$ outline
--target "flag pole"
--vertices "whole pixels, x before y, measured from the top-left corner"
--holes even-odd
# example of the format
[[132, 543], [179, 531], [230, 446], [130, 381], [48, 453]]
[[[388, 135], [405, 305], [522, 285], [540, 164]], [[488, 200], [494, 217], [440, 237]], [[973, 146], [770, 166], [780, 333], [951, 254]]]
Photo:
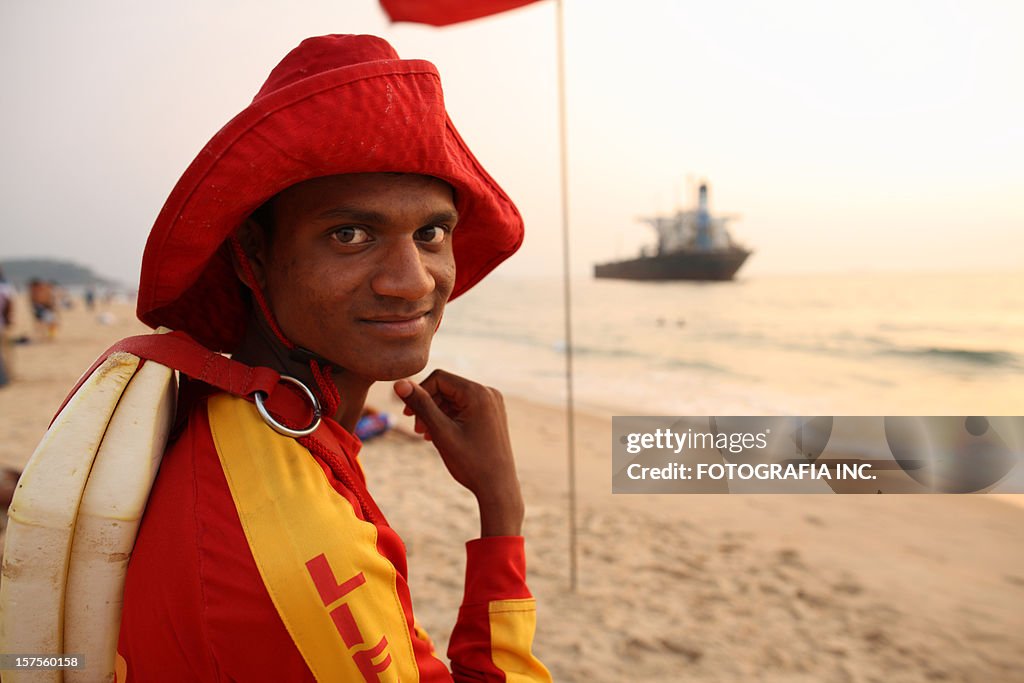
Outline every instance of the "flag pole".
[[564, 30], [564, 0], [556, 0], [556, 17], [558, 77], [560, 172], [562, 219], [564, 319], [567, 423], [569, 556], [569, 583], [571, 592], [576, 592], [578, 586], [577, 513], [575, 426], [573, 371], [573, 346], [571, 316], [571, 299], [568, 178]]

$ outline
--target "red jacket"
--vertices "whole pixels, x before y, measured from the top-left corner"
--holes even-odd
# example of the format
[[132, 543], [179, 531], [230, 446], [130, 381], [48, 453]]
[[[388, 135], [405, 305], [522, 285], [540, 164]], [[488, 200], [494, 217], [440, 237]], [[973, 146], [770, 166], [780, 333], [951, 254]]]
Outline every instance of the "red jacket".
[[[167, 451], [149, 501], [128, 570], [118, 652], [118, 681], [147, 683], [195, 681], [312, 681], [314, 677], [282, 622], [257, 569], [216, 451], [204, 400], [193, 406], [185, 430]], [[449, 645], [452, 674], [434, 654], [429, 640], [414, 627], [404, 544], [373, 503], [357, 460], [360, 441], [328, 419], [326, 441], [339, 456], [332, 465], [315, 458], [335, 493], [349, 501], [358, 520], [373, 523], [377, 530], [376, 550], [393, 566], [392, 579], [367, 571], [366, 581], [393, 580], [409, 632], [384, 634], [390, 643], [410, 641], [421, 681], [505, 681], [507, 671], [527, 672], [522, 680], [550, 681], [550, 675], [530, 654], [532, 632], [504, 629], [495, 613], [515, 599], [518, 611], [535, 609], [525, 581], [525, 561], [522, 537], [483, 538], [468, 542], [464, 599]], [[364, 681], [395, 680], [381, 664], [376, 673], [363, 671]], [[410, 648], [390, 648], [397, 657]]]

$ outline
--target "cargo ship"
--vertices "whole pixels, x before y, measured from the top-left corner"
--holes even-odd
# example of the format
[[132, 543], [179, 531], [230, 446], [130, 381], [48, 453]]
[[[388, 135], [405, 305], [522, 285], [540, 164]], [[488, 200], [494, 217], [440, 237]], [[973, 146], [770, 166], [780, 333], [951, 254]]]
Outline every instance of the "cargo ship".
[[595, 278], [642, 280], [731, 280], [752, 252], [734, 242], [726, 227], [729, 216], [711, 216], [708, 207], [708, 190], [706, 182], [699, 186], [697, 209], [678, 211], [673, 215], [640, 219], [656, 230], [658, 238], [656, 250], [643, 250], [638, 258], [595, 265]]

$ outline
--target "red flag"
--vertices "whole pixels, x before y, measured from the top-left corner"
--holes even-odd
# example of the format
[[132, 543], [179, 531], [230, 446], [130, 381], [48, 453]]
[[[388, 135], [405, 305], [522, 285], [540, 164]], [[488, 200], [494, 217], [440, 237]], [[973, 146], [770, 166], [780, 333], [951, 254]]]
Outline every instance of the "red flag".
[[393, 22], [403, 21], [442, 26], [458, 23], [495, 14], [536, 2], [538, 0], [380, 0], [380, 4]]

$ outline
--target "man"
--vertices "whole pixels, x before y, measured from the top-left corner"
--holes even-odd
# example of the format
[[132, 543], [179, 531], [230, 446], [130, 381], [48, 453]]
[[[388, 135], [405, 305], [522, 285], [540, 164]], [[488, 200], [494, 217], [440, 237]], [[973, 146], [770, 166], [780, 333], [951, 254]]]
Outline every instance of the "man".
[[[161, 466], [129, 565], [117, 661], [118, 681], [337, 681], [551, 680], [546, 670], [530, 653], [535, 605], [525, 583], [522, 527], [523, 510], [501, 397], [496, 391], [445, 372], [435, 371], [420, 386], [403, 378], [423, 370], [448, 298], [463, 293], [519, 247], [523, 225], [514, 205], [474, 159], [445, 114], [437, 72], [428, 62], [400, 60], [386, 41], [368, 36], [327, 36], [304, 41], [277, 66], [252, 104], [214, 136], [174, 188], [149, 237], [140, 284], [139, 318], [184, 331], [214, 351], [229, 352], [243, 374], [258, 366], [280, 372], [283, 390], [239, 398], [192, 380], [182, 384], [178, 428]], [[422, 434], [433, 442], [454, 479], [472, 492], [479, 502], [481, 537], [467, 544], [466, 593], [449, 645], [450, 674], [413, 618], [403, 545], [372, 499], [356, 457], [360, 444], [352, 434], [370, 385], [391, 379]]]
[[14, 290], [7, 282], [1, 269], [0, 271], [0, 388], [5, 386], [10, 382], [9, 370], [6, 356], [7, 352], [7, 331], [13, 322]]

